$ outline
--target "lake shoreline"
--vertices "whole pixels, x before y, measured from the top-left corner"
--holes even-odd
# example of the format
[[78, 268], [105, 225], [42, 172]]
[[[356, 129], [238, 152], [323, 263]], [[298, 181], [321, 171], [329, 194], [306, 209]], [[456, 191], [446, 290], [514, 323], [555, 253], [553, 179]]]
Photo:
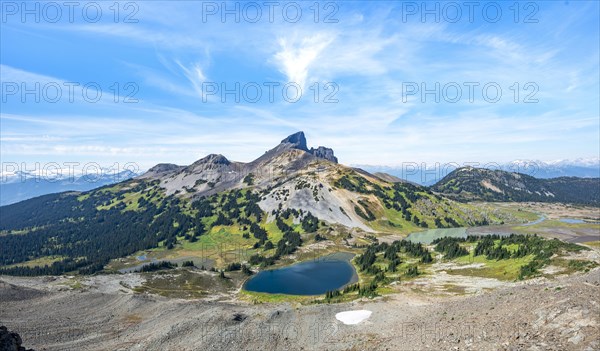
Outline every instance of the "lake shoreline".
[[[315, 258], [297, 262], [287, 266], [279, 267], [260, 271], [258, 274], [248, 278], [242, 285], [242, 290], [251, 293], [277, 294], [293, 296], [319, 296], [329, 291], [342, 289], [359, 281], [358, 273], [352, 262], [354, 253], [340, 251]], [[329, 274], [329, 278], [335, 279], [339, 278], [339, 274], [345, 274], [350, 273], [345, 283], [327, 289], [316, 293], [301, 293], [304, 291], [318, 289], [313, 284], [332, 284], [331, 279], [319, 282], [317, 281], [324, 277], [314, 277], [314, 274]], [[298, 287], [293, 287], [296, 281], [293, 282], [278, 276], [287, 274], [294, 275], [293, 279], [297, 279], [304, 280], [306, 286]], [[248, 287], [248, 283], [260, 284], [257, 279], [264, 279], [266, 286]], [[318, 268], [314, 266], [328, 263], [336, 264], [336, 267], [328, 266]], [[275, 288], [270, 284], [279, 284], [276, 286], [284, 291], [271, 291]], [[338, 272], [338, 268], [349, 268], [349, 272]], [[297, 289], [298, 293], [289, 293], [289, 289]], [[342, 262], [348, 266], [343, 267], [337, 264]], [[323, 269], [331, 269], [329, 272]], [[272, 274], [269, 276], [264, 274]]]

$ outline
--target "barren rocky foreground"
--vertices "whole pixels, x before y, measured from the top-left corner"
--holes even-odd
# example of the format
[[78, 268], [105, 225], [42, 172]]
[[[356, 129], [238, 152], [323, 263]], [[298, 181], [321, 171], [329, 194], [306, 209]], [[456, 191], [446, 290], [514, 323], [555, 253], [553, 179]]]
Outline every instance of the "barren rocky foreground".
[[[135, 293], [124, 287], [142, 278], [135, 274], [98, 276], [87, 281], [88, 288], [72, 290], [60, 284], [61, 278], [26, 278], [2, 277], [0, 284], [0, 324], [22, 335], [23, 346], [39, 350], [439, 350], [600, 350], [600, 267], [587, 273], [550, 279], [540, 278], [469, 296], [435, 297], [408, 292], [371, 300], [366, 299], [350, 303], [309, 305], [290, 304], [251, 304], [234, 300], [182, 300]], [[335, 319], [337, 312], [364, 309], [374, 312], [370, 318], [357, 325], [345, 325]]]

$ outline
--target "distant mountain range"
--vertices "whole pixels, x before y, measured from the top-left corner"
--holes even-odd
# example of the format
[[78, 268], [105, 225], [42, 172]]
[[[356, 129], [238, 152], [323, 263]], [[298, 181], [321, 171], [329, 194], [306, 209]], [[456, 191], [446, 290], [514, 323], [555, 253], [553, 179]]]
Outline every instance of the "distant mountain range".
[[[497, 163], [491, 162], [483, 164], [472, 165], [473, 167], [520, 173], [543, 179], [562, 177], [600, 178], [600, 158], [580, 158], [573, 160], [561, 160], [551, 161], [529, 160], [517, 160], [506, 163]], [[360, 168], [372, 173], [381, 172], [409, 181], [422, 185], [431, 186], [439, 181], [451, 172], [468, 164], [449, 163], [434, 165], [419, 163], [408, 162], [401, 166], [354, 165], [355, 167]]]
[[[117, 183], [143, 174], [143, 172], [136, 173], [129, 171], [116, 172], [108, 168], [103, 168], [99, 174], [69, 176], [54, 175], [42, 177], [34, 172], [16, 172], [9, 174], [3, 174], [0, 180], [0, 207], [42, 195], [67, 191], [86, 191], [107, 185]], [[580, 158], [573, 160], [559, 160], [551, 161], [529, 160], [517, 160], [503, 164], [493, 163], [482, 164], [484, 168], [524, 174], [537, 178], [546, 179], [562, 177], [600, 178], [600, 158]], [[390, 182], [405, 181], [424, 186], [432, 186], [462, 165], [455, 163], [440, 164], [436, 166], [414, 163], [407, 163], [403, 166], [353, 165], [355, 167], [371, 173], [382, 180]], [[299, 148], [317, 157], [337, 162], [332, 149], [322, 147], [308, 149], [306, 145], [300, 145]], [[152, 172], [162, 169], [175, 169], [181, 166], [167, 164], [160, 164], [152, 168]]]
[[0, 184], [0, 206], [8, 205], [39, 196], [67, 191], [88, 191], [105, 185], [117, 183], [137, 176], [138, 174], [128, 170], [117, 172], [108, 169], [104, 169], [97, 174], [81, 175], [57, 175], [41, 176], [34, 172], [18, 172], [3, 175]]

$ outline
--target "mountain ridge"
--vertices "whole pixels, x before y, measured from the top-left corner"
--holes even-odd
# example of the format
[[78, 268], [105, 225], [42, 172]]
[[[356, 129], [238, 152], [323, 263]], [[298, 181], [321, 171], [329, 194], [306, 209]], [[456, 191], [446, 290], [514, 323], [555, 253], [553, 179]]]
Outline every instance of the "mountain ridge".
[[[596, 178], [600, 177], [600, 158], [579, 158], [571, 160], [560, 160], [546, 161], [527, 159], [520, 159], [507, 162], [479, 162], [481, 168], [521, 173], [529, 175], [538, 178], [546, 179], [555, 178], [566, 176], [571, 176], [583, 178]], [[408, 162], [399, 166], [385, 165], [361, 165], [357, 164], [351, 166], [362, 168], [372, 173], [382, 172], [425, 186], [432, 186], [455, 169], [465, 167], [456, 162], [440, 163], [429, 164], [421, 162]], [[467, 162], [462, 164], [466, 166]]]
[[463, 167], [453, 171], [431, 187], [432, 190], [445, 196], [460, 201], [506, 201], [561, 202], [600, 206], [600, 178], [561, 177], [546, 179], [536, 178], [526, 174], [481, 168]]
[[231, 161], [219, 154], [211, 154], [187, 166], [160, 164], [139, 177], [86, 192], [70, 192], [48, 195], [3, 207], [0, 213], [0, 239], [7, 250], [0, 251], [0, 267], [49, 256], [62, 258], [46, 267], [29, 268], [21, 266], [1, 270], [7, 274], [35, 275], [42, 274], [58, 274], [75, 271], [86, 274], [102, 270], [112, 260], [143, 250], [163, 248], [167, 250], [194, 247], [196, 242], [241, 245], [254, 254], [256, 262], [269, 265], [284, 256], [292, 254], [307, 240], [320, 236], [343, 241], [376, 233], [391, 234], [406, 234], [426, 228], [473, 226], [514, 220], [509, 213], [492, 212], [461, 204], [432, 193], [428, 188], [404, 182], [390, 183], [367, 172], [336, 163], [308, 152], [303, 133], [296, 133], [250, 163]]
[[[2, 207], [0, 214], [0, 242], [4, 250], [0, 250], [0, 273], [23, 275], [58, 274], [73, 272], [87, 274], [105, 270], [111, 261], [145, 250], [204, 250], [208, 244], [233, 245], [234, 252], [241, 247], [250, 253], [250, 265], [271, 265], [285, 256], [292, 255], [305, 244], [325, 240], [334, 240], [347, 246], [368, 243], [373, 235], [405, 235], [428, 228], [466, 227], [519, 222], [521, 218], [513, 212], [500, 209], [490, 210], [485, 204], [456, 202], [468, 199], [483, 201], [480, 189], [500, 194], [520, 185], [539, 186], [540, 195], [553, 191], [533, 177], [497, 171], [469, 169], [454, 172], [467, 175], [447, 187], [429, 188], [379, 175], [333, 162], [310, 153], [303, 133], [295, 133], [253, 161], [247, 163], [232, 161], [219, 154], [208, 155], [187, 166], [160, 163], [139, 177], [85, 192], [69, 192], [47, 195]], [[18, 264], [32, 260], [49, 257], [55, 261], [45, 267], [26, 267]], [[560, 179], [559, 189], [568, 189], [572, 179]], [[497, 178], [511, 180], [510, 188], [489, 175], [490, 171]], [[509, 196], [499, 199], [503, 201], [531, 199]], [[476, 177], [483, 172], [488, 178]], [[489, 184], [481, 181], [490, 178]]]

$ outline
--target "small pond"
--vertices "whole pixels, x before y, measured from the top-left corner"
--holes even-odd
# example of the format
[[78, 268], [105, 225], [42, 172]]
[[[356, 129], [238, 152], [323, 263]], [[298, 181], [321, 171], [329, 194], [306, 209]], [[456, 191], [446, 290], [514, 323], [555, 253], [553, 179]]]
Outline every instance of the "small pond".
[[561, 222], [572, 224], [579, 224], [584, 223], [586, 222], [580, 219], [566, 218], [562, 218], [558, 220]]
[[356, 272], [350, 261], [354, 255], [350, 253], [336, 253], [316, 259], [299, 263], [282, 268], [262, 271], [247, 281], [244, 286], [245, 290], [265, 293], [299, 295], [316, 295], [323, 294], [329, 291], [342, 288], [348, 284], [354, 283], [358, 280]]

